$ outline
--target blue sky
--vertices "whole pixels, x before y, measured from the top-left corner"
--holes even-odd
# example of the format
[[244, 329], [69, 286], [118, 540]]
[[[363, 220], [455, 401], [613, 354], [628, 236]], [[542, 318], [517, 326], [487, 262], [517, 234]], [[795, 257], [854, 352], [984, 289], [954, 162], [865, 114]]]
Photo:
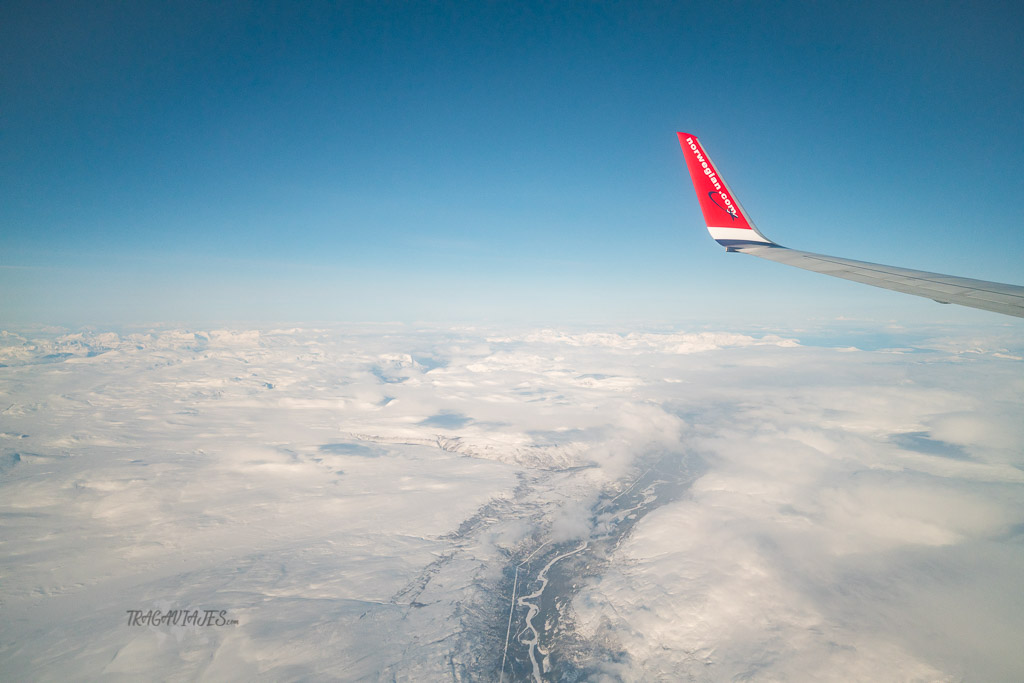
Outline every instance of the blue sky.
[[785, 246], [1005, 282], [1024, 283], [1024, 136], [1020, 131], [1024, 10], [1016, 3], [791, 3], [775, 6], [734, 3], [346, 3], [295, 7], [290, 3], [8, 3], [0, 9], [0, 288], [0, 320], [71, 325], [155, 322], [416, 320], [606, 323], [754, 320], [777, 324], [829, 316], [992, 321], [996, 315], [949, 307], [724, 253], [706, 235], [674, 132], [697, 134], [760, 229]]

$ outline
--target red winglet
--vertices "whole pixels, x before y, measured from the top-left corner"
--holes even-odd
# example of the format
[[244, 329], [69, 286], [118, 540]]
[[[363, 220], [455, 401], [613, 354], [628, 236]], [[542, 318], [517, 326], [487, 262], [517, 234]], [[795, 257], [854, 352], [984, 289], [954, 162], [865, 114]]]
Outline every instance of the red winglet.
[[756, 230], [753, 225], [705, 152], [696, 137], [679, 131], [678, 136], [701, 209], [708, 227], [734, 228]]

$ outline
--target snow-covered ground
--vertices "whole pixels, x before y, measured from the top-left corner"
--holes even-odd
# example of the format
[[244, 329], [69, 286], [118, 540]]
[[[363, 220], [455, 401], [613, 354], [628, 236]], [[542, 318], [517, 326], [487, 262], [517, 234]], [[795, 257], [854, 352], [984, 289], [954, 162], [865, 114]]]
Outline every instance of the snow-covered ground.
[[[1018, 326], [983, 330], [889, 330], [885, 341], [828, 329], [773, 334], [695, 331], [614, 332], [375, 326], [317, 329], [88, 331], [20, 330], [0, 337], [0, 679], [280, 679], [495, 680], [533, 676], [524, 643], [546, 656], [540, 675], [622, 679], [1024, 680], [1019, 648], [1024, 626], [1024, 353]], [[212, 609], [224, 624], [143, 623], [132, 616]], [[576, 547], [543, 577], [547, 602], [530, 576]]]

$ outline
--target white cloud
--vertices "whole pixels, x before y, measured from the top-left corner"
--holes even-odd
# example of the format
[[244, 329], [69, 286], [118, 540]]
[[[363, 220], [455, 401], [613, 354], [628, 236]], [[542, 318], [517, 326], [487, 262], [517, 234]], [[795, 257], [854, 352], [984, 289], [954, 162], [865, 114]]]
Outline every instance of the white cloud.
[[[902, 354], [800, 345], [797, 335], [759, 336], [729, 332], [612, 333], [351, 326], [339, 329], [56, 331], [1, 334], [0, 514], [5, 526], [0, 663], [15, 676], [128, 675], [436, 678], [457, 665], [488, 679], [508, 616], [509, 569], [544, 543], [598, 541], [618, 524], [635, 523], [632, 534], [588, 559], [588, 579], [572, 600], [579, 636], [599, 650], [622, 655], [579, 664], [595, 676], [674, 680], [683, 671], [698, 678], [928, 680], [1021, 677], [1016, 647], [1024, 622], [1014, 606], [1024, 559], [1017, 540], [1024, 517], [1024, 437], [1019, 352], [1002, 337], [944, 335], [935, 343], [904, 339]], [[177, 632], [125, 627], [124, 611], [158, 605], [223, 608], [242, 622], [236, 628]], [[697, 481], [650, 507], [666, 478], [665, 463], [684, 464]], [[635, 496], [627, 510], [608, 507], [614, 496]]]

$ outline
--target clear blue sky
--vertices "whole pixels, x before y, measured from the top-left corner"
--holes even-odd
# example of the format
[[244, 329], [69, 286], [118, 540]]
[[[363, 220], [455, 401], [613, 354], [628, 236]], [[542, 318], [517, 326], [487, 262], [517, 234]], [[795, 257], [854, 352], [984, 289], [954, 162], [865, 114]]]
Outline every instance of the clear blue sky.
[[1000, 281], [1024, 283], [1024, 68], [1024, 9], [1019, 2], [951, 3], [339, 3], [61, 3], [15, 2], [0, 5], [0, 321], [69, 324], [230, 321], [396, 320], [629, 322], [757, 317], [767, 320], [833, 314], [992, 319], [995, 315], [948, 307], [725, 253], [707, 237], [674, 133], [679, 129], [698, 135], [762, 231], [786, 246]]

